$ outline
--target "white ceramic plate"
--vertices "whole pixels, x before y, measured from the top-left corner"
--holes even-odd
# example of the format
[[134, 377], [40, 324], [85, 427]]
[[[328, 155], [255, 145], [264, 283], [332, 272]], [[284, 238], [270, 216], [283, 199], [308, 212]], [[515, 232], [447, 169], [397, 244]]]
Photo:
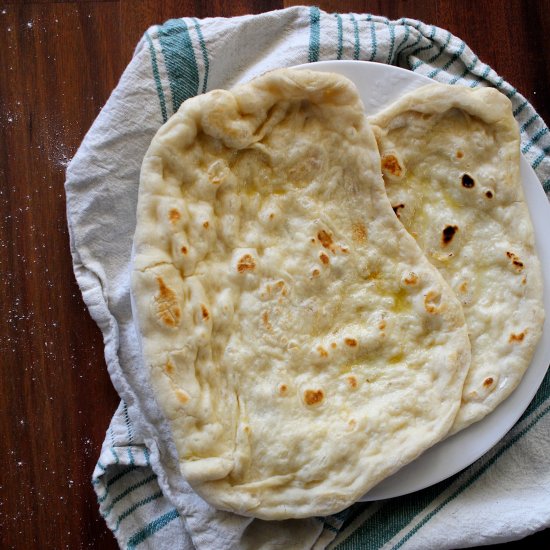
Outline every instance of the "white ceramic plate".
[[[550, 320], [546, 320], [540, 342], [535, 352], [532, 362], [518, 387], [498, 408], [482, 420], [431, 448], [413, 462], [369, 491], [361, 500], [368, 501], [395, 497], [419, 490], [448, 478], [474, 462], [498, 442], [516, 422], [532, 400], [544, 377], [550, 361]], [[338, 73], [347, 77], [356, 84], [368, 115], [374, 114], [397, 99], [405, 93], [432, 82], [428, 78], [400, 68], [371, 62], [353, 61], [328, 61], [303, 65], [296, 68], [310, 68], [315, 70]], [[550, 229], [550, 205], [536, 175], [522, 155], [521, 162], [521, 174], [525, 195], [534, 225], [537, 248], [543, 271], [544, 287], [544, 303], [547, 319], [550, 315]]]

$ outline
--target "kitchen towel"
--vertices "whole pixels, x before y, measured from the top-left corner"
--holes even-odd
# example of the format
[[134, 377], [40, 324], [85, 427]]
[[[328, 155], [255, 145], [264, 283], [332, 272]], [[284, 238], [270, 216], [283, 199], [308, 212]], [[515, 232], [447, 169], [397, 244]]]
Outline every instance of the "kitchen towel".
[[446, 549], [501, 542], [520, 538], [550, 525], [550, 388], [548, 374], [531, 405], [508, 435], [470, 467], [445, 481], [411, 495], [370, 503], [361, 503], [330, 517], [272, 522], [252, 519], [217, 511], [196, 496], [180, 475], [167, 427], [153, 399], [141, 362], [130, 303], [129, 270], [141, 160], [155, 132], [178, 108], [185, 99], [215, 88], [227, 88], [271, 69], [322, 60], [364, 60], [396, 65], [445, 83], [474, 87], [493, 86], [510, 98], [521, 131], [522, 151], [536, 172], [547, 194], [550, 190], [550, 138], [546, 125], [522, 95], [475, 55], [462, 40], [443, 29], [407, 18], [395, 21], [367, 14], [328, 14], [315, 7], [296, 7], [257, 15], [231, 18], [177, 18], [149, 29], [140, 40], [131, 61], [68, 168], [66, 184], [67, 212], [75, 274], [90, 312], [104, 336], [106, 362], [112, 381], [122, 400], [108, 430], [92, 480], [98, 497], [99, 509], [122, 548], [186, 549], [264, 549], [383, 548]]

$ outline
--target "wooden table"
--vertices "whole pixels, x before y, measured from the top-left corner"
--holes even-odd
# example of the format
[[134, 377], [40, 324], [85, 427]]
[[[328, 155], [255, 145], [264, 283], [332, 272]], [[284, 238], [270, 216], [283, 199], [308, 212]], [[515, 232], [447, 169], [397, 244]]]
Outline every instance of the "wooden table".
[[[138, 0], [86, 1], [74, 2], [24, 0], [0, 3], [0, 319], [0, 437], [2, 466], [0, 470], [0, 548], [37, 549], [117, 548], [100, 515], [90, 481], [107, 425], [119, 401], [106, 372], [101, 334], [88, 314], [73, 276], [65, 214], [64, 169], [131, 58], [133, 48], [148, 26], [173, 17], [245, 14], [286, 7], [299, 2], [263, 1], [210, 2]], [[500, 1], [407, 0], [322, 2], [315, 3], [327, 11], [369, 12], [395, 18], [406, 16], [444, 27], [465, 40], [471, 48], [532, 102], [546, 121], [550, 121], [549, 81], [550, 53], [546, 39], [550, 32], [550, 0]], [[548, 535], [535, 535], [539, 541]]]

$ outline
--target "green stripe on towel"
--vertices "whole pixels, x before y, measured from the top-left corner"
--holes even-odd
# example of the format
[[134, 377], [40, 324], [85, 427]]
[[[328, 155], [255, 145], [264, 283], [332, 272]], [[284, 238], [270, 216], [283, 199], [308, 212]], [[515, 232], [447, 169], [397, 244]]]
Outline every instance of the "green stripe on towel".
[[540, 118], [538, 114], [535, 114], [527, 120], [520, 128], [520, 132], [524, 132], [529, 126], [539, 118]]
[[199, 74], [193, 45], [186, 25], [183, 20], [174, 19], [168, 21], [159, 28], [159, 38], [169, 79], [172, 96], [173, 112], [177, 111], [183, 101], [199, 93]]
[[[418, 33], [418, 35], [416, 39], [413, 43], [405, 45], [398, 53], [397, 59], [397, 63], [399, 66], [403, 66], [399, 61], [404, 52], [412, 48], [413, 48], [419, 44], [423, 37], [423, 35], [421, 31], [420, 30], [421, 23], [416, 24], [418, 25], [411, 27], [414, 28]], [[407, 55], [406, 61], [408, 62], [408, 57]], [[398, 47], [401, 48], [401, 45]]]
[[320, 12], [319, 8], [315, 7], [310, 7], [310, 38], [308, 60], [310, 62], [315, 62], [319, 60], [320, 34]]
[[337, 60], [341, 60], [342, 59], [343, 47], [343, 27], [342, 18], [340, 14], [336, 14], [338, 33], [338, 43], [337, 56]]
[[[127, 404], [123, 401], [123, 410], [127, 431], [129, 444], [132, 445], [133, 441], [133, 431], [130, 420], [128, 412]], [[128, 446], [127, 450], [129, 458], [131, 464], [134, 465], [134, 458], [132, 452], [131, 446]]]
[[112, 446], [109, 449], [109, 450], [115, 459], [115, 464], [119, 464], [120, 462], [120, 460], [117, 454]]
[[372, 15], [368, 13], [367, 17], [367, 21], [370, 22], [371, 40], [371, 57], [370, 55], [369, 61], [373, 61], [375, 59], [377, 52], [377, 45], [376, 30], [374, 22], [372, 20]]
[[443, 67], [435, 69], [427, 75], [429, 78], [433, 78], [442, 71], [447, 71], [452, 65], [462, 54], [466, 46], [466, 45], [463, 41], [458, 50], [452, 56]]
[[[397, 56], [398, 58], [401, 52], [401, 48], [407, 43], [410, 35], [410, 31], [411, 27], [409, 24], [405, 24], [405, 33], [401, 41], [397, 47], [396, 50]], [[405, 48], [407, 47], [406, 45]]]
[[163, 497], [162, 491], [158, 491], [147, 497], [135, 503], [122, 513], [118, 516], [113, 532], [117, 531], [122, 521], [129, 516], [139, 508], [148, 504]]
[[481, 81], [486, 79], [488, 75], [491, 70], [491, 66], [486, 65], [484, 70], [482, 74], [471, 83], [470, 86], [472, 88], [476, 87]]
[[353, 14], [350, 14], [350, 18], [352, 22], [354, 30], [354, 53], [353, 57], [354, 61], [359, 59], [360, 51], [360, 38], [358, 24]]
[[523, 109], [529, 105], [528, 101], [525, 101], [519, 105], [513, 112], [513, 116], [515, 117], [519, 115], [523, 110]]
[[117, 474], [110, 478], [106, 481], [106, 487], [109, 487], [114, 483], [128, 474], [137, 469], [137, 466], [133, 465], [127, 467], [122, 470]]
[[477, 56], [474, 56], [474, 58], [472, 62], [467, 66], [465, 68], [461, 75], [457, 76], [456, 76], [448, 83], [453, 84], [454, 84], [459, 80], [463, 79], [475, 66], [477, 64], [479, 60]]
[[[408, 57], [414, 56], [418, 53], [422, 51], [429, 50], [435, 45], [434, 40], [436, 34], [437, 28], [433, 25], [430, 26], [430, 31], [429, 36], [425, 35], [420, 28], [422, 25], [421, 23], [417, 28], [420, 32], [420, 39], [425, 38], [429, 41], [428, 44], [425, 44], [416, 49], [409, 54]], [[419, 40], [416, 42], [418, 43], [421, 41]]]
[[164, 527], [175, 519], [179, 517], [179, 512], [175, 509], [174, 509], [164, 514], [148, 524], [146, 527], [135, 534], [129, 539], [127, 547], [128, 550], [132, 550], [147, 539], [152, 535]]
[[521, 152], [524, 154], [530, 150], [544, 135], [548, 134], [549, 130], [546, 126], [537, 131], [537, 132], [530, 140], [522, 149]]
[[389, 31], [390, 35], [390, 46], [388, 56], [386, 60], [386, 64], [391, 64], [392, 62], [395, 43], [395, 27], [389, 20], [385, 22], [388, 26]]
[[202, 89], [202, 93], [206, 93], [208, 81], [209, 71], [209, 58], [207, 49], [203, 34], [200, 25], [199, 21], [195, 18], [193, 18], [193, 23], [194, 21], [196, 31], [198, 35], [202, 53], [204, 66], [204, 76]]
[[445, 43], [441, 46], [440, 47], [438, 52], [430, 58], [427, 61], [428, 65], [436, 61], [444, 52], [447, 53], [447, 47], [449, 44], [452, 37], [452, 34], [448, 31], [447, 36]]
[[[532, 165], [533, 169], [536, 169], [542, 162], [550, 151], [550, 145], [549, 147], [545, 147], [542, 151], [542, 153], [533, 161]], [[544, 191], [548, 192], [546, 185], [546, 181], [543, 185]]]
[[114, 498], [113, 499], [110, 504], [103, 512], [108, 515], [111, 511], [116, 503], [124, 498], [137, 489], [149, 483], [157, 478], [156, 474], [153, 474], [129, 487], [121, 493]]
[[[407, 64], [413, 72], [424, 63], [422, 62], [424, 61], [418, 60], [413, 64], [411, 66], [410, 59], [411, 57], [415, 56], [419, 53], [430, 49], [435, 46], [434, 40], [433, 42], [436, 32], [436, 27], [432, 25], [431, 28], [430, 34], [428, 38], [429, 42], [428, 44], [420, 47], [411, 52], [407, 57]], [[421, 34], [419, 41], [425, 35]]]

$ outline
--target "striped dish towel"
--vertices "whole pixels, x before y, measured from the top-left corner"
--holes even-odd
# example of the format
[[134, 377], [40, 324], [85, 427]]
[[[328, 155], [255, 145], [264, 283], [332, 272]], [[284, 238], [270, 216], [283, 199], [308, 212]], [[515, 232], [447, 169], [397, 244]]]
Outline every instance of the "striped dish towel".
[[133, 58], [68, 168], [66, 186], [68, 220], [75, 273], [89, 310], [104, 334], [106, 365], [122, 401], [111, 422], [92, 480], [98, 497], [99, 509], [122, 548], [191, 549], [283, 548], [287, 549], [360, 548], [455, 548], [517, 539], [550, 525], [550, 380], [548, 376], [525, 414], [504, 439], [469, 468], [439, 484], [409, 496], [372, 503], [359, 503], [335, 516], [269, 523], [215, 510], [195, 495], [179, 474], [174, 448], [168, 443], [168, 429], [150, 393], [140, 359], [130, 306], [129, 269], [141, 159], [156, 131], [187, 98], [215, 88], [226, 88], [274, 68], [322, 60], [352, 59], [373, 61], [401, 66], [441, 82], [471, 86], [495, 86], [511, 99], [522, 136], [522, 150], [535, 170], [546, 191], [550, 191], [550, 138], [547, 127], [524, 97], [481, 61], [463, 41], [444, 30], [409, 18], [396, 21], [364, 14], [327, 14], [314, 7], [298, 7], [258, 15], [233, 18], [177, 19], [149, 29], [137, 46]]

